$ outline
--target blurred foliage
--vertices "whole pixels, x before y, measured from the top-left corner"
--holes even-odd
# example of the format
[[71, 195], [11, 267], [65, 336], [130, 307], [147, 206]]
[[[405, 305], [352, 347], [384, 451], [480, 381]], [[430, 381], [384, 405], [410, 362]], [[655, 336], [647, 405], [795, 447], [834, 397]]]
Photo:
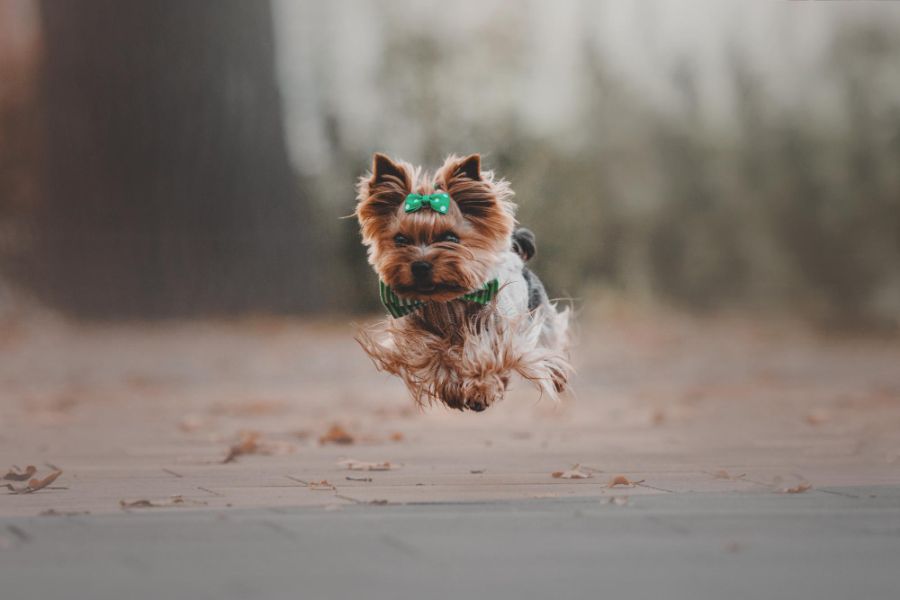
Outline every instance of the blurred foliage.
[[[321, 165], [298, 176], [302, 199], [308, 255], [281, 262], [254, 286], [254, 294], [271, 281], [292, 276], [302, 267], [312, 272], [306, 286], [279, 286], [279, 294], [307, 293], [319, 301], [313, 306], [288, 299], [258, 307], [341, 312], [377, 310], [374, 275], [367, 266], [352, 217], [355, 179], [368, 167], [372, 150], [386, 151], [416, 163], [435, 166], [447, 153], [482, 152], [486, 165], [512, 181], [520, 207], [519, 220], [538, 234], [536, 268], [553, 296], [586, 301], [608, 289], [639, 301], [661, 302], [696, 311], [739, 309], [799, 315], [823, 324], [897, 328], [900, 323], [900, 92], [900, 27], [896, 20], [847, 21], [835, 29], [818, 75], [834, 92], [836, 106], [828, 118], [797, 103], [771, 101], [769, 75], [737, 44], [725, 49], [733, 122], [724, 125], [706, 114], [698, 85], [700, 67], [685, 57], [663, 74], [677, 94], [664, 106], [645, 95], [588, 35], [578, 43], [578, 95], [573, 126], [540, 134], [509, 101], [531, 77], [525, 51], [532, 43], [520, 21], [526, 12], [510, 10], [503, 19], [488, 19], [463, 38], [406, 27], [400, 17], [404, 4], [386, 3], [375, 10], [379, 23], [365, 23], [381, 33], [370, 95], [358, 101], [378, 108], [367, 131], [360, 133], [324, 94], [316, 106], [325, 141]], [[301, 58], [312, 62], [324, 85], [334, 69], [319, 52]], [[0, 168], [0, 187], [8, 194], [12, 153], [5, 151]], [[5, 129], [22, 120], [20, 114], [2, 116]], [[493, 102], [489, 107], [473, 99], [472, 88]], [[252, 309], [252, 294], [239, 306]]]
[[[441, 89], [442, 74], [452, 73], [459, 56], [427, 34], [389, 35], [378, 80], [383, 102], [382, 122], [396, 128], [415, 131], [422, 163], [434, 166], [446, 152], [482, 151], [487, 165], [512, 181], [520, 207], [519, 220], [537, 232], [539, 249], [535, 267], [554, 296], [586, 301], [601, 290], [616, 290], [632, 298], [668, 303], [689, 310], [737, 309], [796, 314], [827, 326], [866, 326], [896, 328], [900, 320], [900, 98], [893, 92], [900, 83], [900, 30], [890, 23], [840, 27], [824, 62], [830, 66], [824, 75], [839, 90], [839, 118], [824, 120], [765, 99], [766, 79], [736, 47], [728, 59], [737, 125], [731, 129], [713, 126], [698, 104], [693, 65], [682, 61], [669, 74], [680, 98], [674, 111], [658, 109], [614, 75], [599, 49], [584, 45], [585, 80], [577, 131], [548, 136], [529, 135], [510, 113], [481, 128], [469, 113], [459, 120], [460, 109], [429, 90]], [[326, 202], [346, 213], [352, 209], [350, 183], [369, 163], [369, 152], [385, 146], [359, 147], [344, 142], [336, 125], [331, 141], [336, 157], [330, 169], [316, 178]], [[350, 308], [374, 308], [373, 279], [362, 267], [354, 221], [343, 221], [335, 230], [340, 248], [335, 254], [335, 272], [343, 278], [348, 264], [353, 268]], [[515, 61], [515, 38], [508, 58], [493, 56], [493, 62]], [[487, 47], [469, 49], [468, 53], [490, 52], [494, 45]], [[488, 30], [480, 39], [494, 40]]]

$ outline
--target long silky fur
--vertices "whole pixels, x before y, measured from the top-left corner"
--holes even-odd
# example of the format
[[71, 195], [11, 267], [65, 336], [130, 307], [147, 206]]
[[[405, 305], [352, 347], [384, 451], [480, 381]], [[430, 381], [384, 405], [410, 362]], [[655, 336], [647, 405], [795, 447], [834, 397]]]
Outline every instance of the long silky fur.
[[358, 333], [357, 340], [379, 369], [400, 377], [417, 403], [423, 405], [441, 401], [453, 408], [464, 408], [474, 400], [489, 405], [501, 399], [512, 375], [517, 374], [532, 384], [545, 396], [555, 401], [572, 373], [572, 368], [566, 356], [569, 310], [558, 312], [549, 304], [531, 313], [512, 317], [499, 313], [495, 304], [473, 309], [461, 303], [427, 305], [421, 312], [401, 319], [388, 318]]
[[[558, 312], [553, 304], [544, 303], [533, 311], [513, 316], [499, 309], [496, 301], [488, 306], [452, 301], [459, 294], [452, 290], [443, 297], [431, 296], [419, 311], [398, 319], [390, 318], [358, 333], [357, 339], [379, 369], [401, 377], [418, 405], [440, 401], [453, 408], [481, 410], [501, 399], [512, 376], [517, 373], [553, 400], [564, 390], [572, 369], [567, 359], [569, 310]], [[409, 266], [412, 261], [426, 259], [432, 263], [435, 281], [454, 283], [457, 288], [474, 289], [483, 283], [509, 249], [515, 221], [515, 207], [511, 185], [488, 170], [480, 170], [480, 156], [449, 156], [434, 175], [408, 163], [375, 154], [371, 171], [358, 180], [356, 212], [369, 261], [381, 279], [395, 289], [410, 289], [413, 282]], [[449, 213], [443, 216], [428, 210], [405, 214], [400, 206], [408, 193], [431, 193], [436, 189], [446, 190], [453, 200]], [[442, 244], [433, 242], [437, 234], [450, 228], [461, 234], [464, 244]], [[425, 251], [414, 245], [396, 245], [394, 238], [399, 230], [411, 239], [428, 240]]]

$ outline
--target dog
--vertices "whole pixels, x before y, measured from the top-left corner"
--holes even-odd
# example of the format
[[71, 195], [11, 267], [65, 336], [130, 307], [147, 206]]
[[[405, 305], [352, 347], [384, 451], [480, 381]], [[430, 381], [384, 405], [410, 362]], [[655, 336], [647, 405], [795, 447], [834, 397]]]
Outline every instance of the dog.
[[508, 182], [481, 168], [481, 155], [449, 156], [434, 174], [376, 152], [371, 170], [358, 180], [356, 214], [369, 262], [379, 277], [380, 299], [391, 316], [374, 326], [360, 330], [357, 340], [379, 369], [400, 377], [419, 406], [438, 401], [452, 408], [480, 412], [503, 398], [513, 374], [518, 374], [554, 400], [566, 389], [573, 370], [568, 359], [570, 310], [550, 301], [539, 278], [524, 265], [536, 252], [535, 236], [528, 229], [516, 227], [513, 192]]

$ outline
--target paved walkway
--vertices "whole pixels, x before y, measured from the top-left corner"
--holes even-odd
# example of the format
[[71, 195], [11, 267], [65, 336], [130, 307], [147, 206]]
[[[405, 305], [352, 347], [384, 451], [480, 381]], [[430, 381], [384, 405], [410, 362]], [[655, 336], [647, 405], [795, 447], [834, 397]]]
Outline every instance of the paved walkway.
[[63, 474], [47, 488], [28, 494], [0, 493], [0, 579], [5, 598], [300, 597], [320, 598], [425, 596], [536, 597], [652, 596], [699, 598], [894, 598], [900, 534], [900, 346], [894, 341], [822, 338], [785, 324], [760, 326], [741, 320], [702, 321], [627, 312], [582, 317], [575, 398], [555, 407], [520, 384], [505, 402], [481, 414], [412, 408], [397, 380], [378, 374], [355, 345], [350, 325], [269, 320], [223, 323], [87, 326], [34, 315], [0, 322], [0, 452], [6, 466], [35, 464], [39, 477], [61, 468]]
[[400, 506], [351, 506], [332, 511], [318, 508], [188, 511], [52, 518], [0, 519], [1, 524], [19, 531], [2, 554], [0, 573], [4, 599], [70, 600], [76, 598], [99, 600], [180, 598], [219, 600], [282, 598], [326, 599], [471, 598], [523, 599], [572, 598], [682, 598], [694, 600], [835, 599], [895, 600], [900, 582], [896, 564], [900, 551], [900, 488], [843, 488], [840, 494], [660, 494], [632, 498], [627, 505], [605, 503], [591, 498]]

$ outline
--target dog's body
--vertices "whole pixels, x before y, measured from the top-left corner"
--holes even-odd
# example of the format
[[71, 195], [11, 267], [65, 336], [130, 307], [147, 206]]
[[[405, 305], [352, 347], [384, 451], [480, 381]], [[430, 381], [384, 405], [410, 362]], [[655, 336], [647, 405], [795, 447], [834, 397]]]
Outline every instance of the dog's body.
[[535, 238], [528, 229], [514, 229], [512, 194], [506, 181], [495, 181], [492, 172], [481, 172], [478, 154], [462, 159], [450, 156], [434, 177], [405, 163], [396, 163], [382, 155], [376, 155], [372, 173], [360, 179], [357, 212], [370, 261], [382, 281], [382, 299], [395, 316], [360, 334], [359, 341], [379, 368], [401, 377], [418, 403], [440, 400], [450, 407], [480, 411], [502, 398], [512, 374], [516, 372], [553, 398], [565, 389], [571, 369], [566, 356], [568, 341], [568, 310], [559, 312], [549, 299], [538, 277], [524, 265], [535, 253]]

